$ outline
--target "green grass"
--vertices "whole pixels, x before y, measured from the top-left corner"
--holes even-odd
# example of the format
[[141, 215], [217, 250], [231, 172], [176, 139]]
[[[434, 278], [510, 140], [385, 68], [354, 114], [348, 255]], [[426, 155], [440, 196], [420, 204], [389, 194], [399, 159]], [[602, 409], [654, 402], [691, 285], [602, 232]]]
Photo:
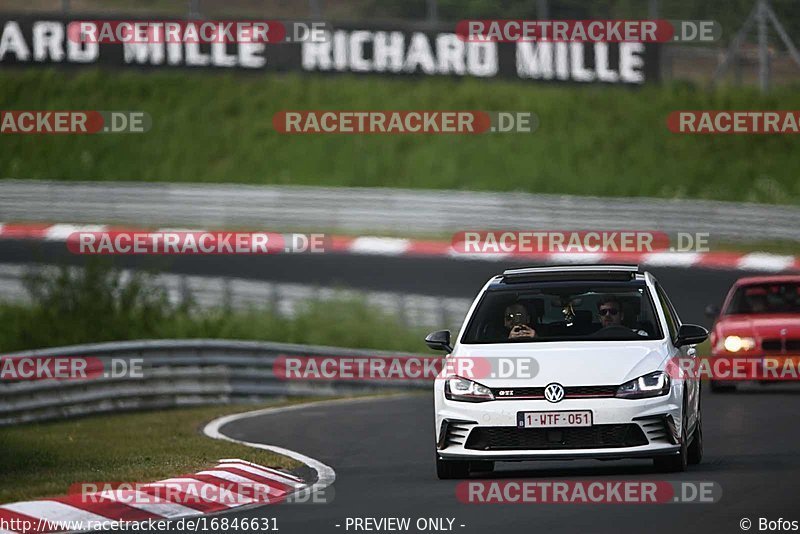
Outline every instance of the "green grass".
[[[0, 503], [65, 494], [71, 484], [83, 482], [145, 482], [191, 473], [213, 466], [218, 459], [239, 458], [263, 465], [291, 469], [299, 464], [294, 460], [268, 451], [206, 437], [201, 432], [203, 426], [211, 420], [223, 415], [259, 408], [251, 405], [175, 409], [154, 412], [102, 415], [58, 422], [36, 423], [0, 428], [0, 470], [3, 474], [3, 482], [0, 486]], [[287, 404], [274, 402], [269, 405]]]
[[[673, 198], [698, 198], [800, 204], [800, 182], [796, 164], [797, 136], [720, 135], [716, 136], [683, 136], [669, 133], [664, 122], [670, 111], [684, 109], [800, 109], [800, 92], [789, 86], [763, 96], [752, 90], [724, 88], [712, 93], [682, 85], [638, 89], [536, 85], [521, 82], [433, 79], [416, 81], [379, 78], [181, 73], [150, 73], [83, 71], [79, 74], [42, 69], [4, 71], [0, 76], [0, 109], [68, 109], [145, 110], [154, 118], [149, 133], [82, 136], [4, 135], [0, 147], [0, 177], [70, 180], [114, 180], [411, 187], [616, 196], [651, 196]], [[272, 114], [285, 109], [466, 109], [535, 111], [541, 126], [534, 134], [437, 135], [281, 135], [272, 130]]]

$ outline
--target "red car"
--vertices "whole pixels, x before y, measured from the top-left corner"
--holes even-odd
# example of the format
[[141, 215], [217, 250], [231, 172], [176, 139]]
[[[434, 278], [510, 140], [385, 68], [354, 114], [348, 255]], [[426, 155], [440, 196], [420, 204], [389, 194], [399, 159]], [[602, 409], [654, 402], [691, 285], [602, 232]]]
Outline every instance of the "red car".
[[[800, 358], [800, 275], [776, 275], [740, 278], [732, 287], [726, 297], [720, 313], [716, 307], [710, 305], [706, 311], [709, 316], [718, 316], [710, 335], [712, 356], [732, 357], [737, 356], [760, 358], [767, 357], [778, 359], [790, 358], [794, 360]], [[711, 380], [711, 391], [735, 390], [737, 381]]]

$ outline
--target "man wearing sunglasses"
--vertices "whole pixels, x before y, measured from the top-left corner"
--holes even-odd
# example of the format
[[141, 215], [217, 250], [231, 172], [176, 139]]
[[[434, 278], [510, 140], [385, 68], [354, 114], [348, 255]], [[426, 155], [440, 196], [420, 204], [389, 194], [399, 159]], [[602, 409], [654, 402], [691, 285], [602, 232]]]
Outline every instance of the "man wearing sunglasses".
[[516, 303], [506, 307], [504, 314], [504, 325], [508, 333], [508, 339], [532, 338], [536, 336], [536, 331], [530, 325], [530, 315], [524, 305]]
[[[620, 301], [614, 297], [604, 297], [598, 304], [598, 311], [602, 328], [605, 328], [613, 326], [623, 326], [624, 314]], [[632, 329], [636, 333], [643, 336], [649, 335], [644, 330]]]

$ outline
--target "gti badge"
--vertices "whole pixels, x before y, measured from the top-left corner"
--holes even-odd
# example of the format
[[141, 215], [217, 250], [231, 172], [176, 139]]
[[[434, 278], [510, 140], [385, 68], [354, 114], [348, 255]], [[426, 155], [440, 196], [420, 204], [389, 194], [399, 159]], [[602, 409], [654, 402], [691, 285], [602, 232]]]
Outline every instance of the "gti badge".
[[556, 383], [551, 383], [545, 387], [544, 394], [546, 400], [552, 403], [557, 403], [563, 399], [565, 394], [564, 389], [560, 384]]

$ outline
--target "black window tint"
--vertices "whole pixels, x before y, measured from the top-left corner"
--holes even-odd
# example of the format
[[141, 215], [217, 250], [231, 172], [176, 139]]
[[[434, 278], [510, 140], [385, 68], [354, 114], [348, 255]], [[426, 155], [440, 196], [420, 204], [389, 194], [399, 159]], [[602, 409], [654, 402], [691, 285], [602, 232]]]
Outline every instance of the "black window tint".
[[[645, 284], [641, 281], [621, 282], [580, 282], [551, 282], [505, 285], [487, 290], [476, 308], [461, 338], [462, 344], [583, 340], [633, 340], [662, 339], [662, 335], [653, 302]], [[523, 326], [533, 331], [532, 335], [521, 338], [512, 336], [512, 329]]]

